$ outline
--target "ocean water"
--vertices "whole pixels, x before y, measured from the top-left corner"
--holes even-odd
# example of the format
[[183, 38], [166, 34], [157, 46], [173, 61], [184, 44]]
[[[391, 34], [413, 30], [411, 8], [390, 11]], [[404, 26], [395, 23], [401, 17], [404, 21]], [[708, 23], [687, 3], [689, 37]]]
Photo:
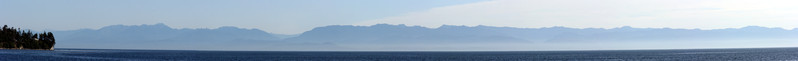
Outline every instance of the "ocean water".
[[695, 49], [673, 50], [615, 50], [593, 51], [489, 51], [481, 52], [453, 51], [449, 52], [443, 51], [421, 52], [397, 52], [375, 51], [307, 51], [301, 52], [279, 51], [192, 51], [170, 50], [124, 50], [102, 49], [58, 49], [53, 51], [33, 50], [0, 50], [0, 61], [29, 61], [33, 60], [72, 61], [101, 60], [124, 61], [203, 61], [207, 60], [210, 61], [798, 61], [798, 48], [750, 48], [748, 49]]

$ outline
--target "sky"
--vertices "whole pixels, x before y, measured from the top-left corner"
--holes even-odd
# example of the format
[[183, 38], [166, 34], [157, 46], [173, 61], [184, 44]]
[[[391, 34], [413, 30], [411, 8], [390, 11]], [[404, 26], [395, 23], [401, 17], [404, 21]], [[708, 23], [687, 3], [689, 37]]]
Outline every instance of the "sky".
[[625, 26], [660, 28], [664, 27], [673, 28], [691, 28], [709, 29], [736, 28], [750, 26], [778, 27], [789, 29], [798, 27], [798, 4], [793, 4], [794, 0], [0, 0], [0, 24], [4, 24], [36, 30], [42, 30], [55, 31], [59, 30], [96, 29], [104, 26], [121, 24], [130, 25], [164, 23], [174, 28], [214, 28], [224, 26], [232, 26], [259, 29], [272, 33], [281, 34], [298, 34], [318, 27], [332, 25], [372, 25], [381, 23], [415, 25], [434, 28], [445, 24], [450, 25], [461, 25], [474, 26], [479, 25], [530, 28], [558, 26], [581, 28], [611, 28]]

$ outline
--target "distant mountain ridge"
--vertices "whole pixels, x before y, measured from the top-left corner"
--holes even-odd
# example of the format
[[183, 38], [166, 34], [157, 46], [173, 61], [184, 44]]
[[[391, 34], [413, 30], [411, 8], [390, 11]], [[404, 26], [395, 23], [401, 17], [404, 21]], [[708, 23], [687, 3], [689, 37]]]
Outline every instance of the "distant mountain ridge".
[[482, 26], [466, 26], [444, 25], [438, 28], [431, 28], [416, 26], [382, 24], [378, 24], [369, 26], [335, 25], [318, 27], [298, 35], [283, 35], [273, 34], [257, 29], [245, 29], [229, 26], [222, 27], [215, 29], [176, 29], [169, 27], [162, 23], [151, 25], [117, 25], [107, 26], [96, 30], [88, 29], [65, 31], [55, 31], [58, 41], [63, 47], [76, 48], [113, 48], [117, 47], [130, 48], [153, 48], [168, 49], [173, 48], [196, 49], [224, 49], [235, 47], [242, 49], [246, 49], [283, 50], [287, 49], [304, 50], [403, 50], [426, 49], [440, 49], [444, 50], [450, 47], [458, 47], [454, 49], [488, 49], [498, 47], [531, 47], [521, 45], [534, 45], [550, 43], [592, 43], [599, 42], [603, 43], [667, 41], [669, 42], [678, 41], [692, 42], [697, 40], [701, 41], [722, 40], [736, 40], [751, 39], [755, 40], [764, 39], [788, 39], [798, 37], [798, 30], [789, 30], [778, 28], [771, 28], [756, 26], [751, 26], [740, 28], [717, 29], [709, 30], [687, 29], [655, 28], [635, 28], [627, 26], [607, 29], [601, 28], [583, 28], [585, 29], [562, 27], [524, 28]]
[[206, 41], [210, 41], [224, 39], [229, 39], [252, 40], [277, 40], [277, 38], [268, 33], [261, 30], [253, 29], [243, 29], [235, 27], [227, 26], [216, 29], [174, 29], [169, 27], [162, 23], [151, 25], [134, 25], [130, 26], [122, 25], [116, 25], [108, 26], [101, 28], [97, 30], [87, 30], [67, 31], [59, 32], [67, 34], [60, 39], [71, 40], [76, 39], [84, 41], [97, 40], [105, 40], [122, 41], [126, 40], [145, 41], [167, 41], [177, 39], [200, 40]]
[[297, 37], [286, 40], [309, 41], [378, 41], [401, 40], [407, 41], [420, 40], [432, 40], [467, 41], [471, 42], [480, 41], [487, 41], [491, 42], [498, 41], [522, 41], [545, 42], [585, 42], [594, 41], [598, 42], [607, 41], [635, 41], [658, 40], [675, 40], [698, 39], [735, 39], [758, 38], [777, 38], [798, 37], [798, 30], [789, 30], [778, 28], [771, 28], [756, 26], [749, 26], [741, 28], [716, 29], [712, 30], [686, 29], [656, 28], [634, 28], [627, 26], [616, 28], [607, 29], [599, 28], [587, 28], [583, 29], [562, 27], [528, 28], [497, 27], [487, 26], [474, 26], [472, 27], [464, 26], [444, 25], [438, 28], [428, 28], [417, 26], [396, 25], [382, 24], [376, 24], [378, 25], [366, 26], [336, 25], [316, 28], [306, 32]]
[[444, 26], [440, 28], [434, 29], [416, 26], [395, 25], [381, 24], [370, 26], [362, 26], [340, 25], [329, 26], [316, 28], [310, 31], [308, 31], [296, 37], [285, 39], [288, 41], [307, 41], [330, 42], [334, 43], [339, 42], [382, 42], [405, 43], [421, 43], [440, 42], [442, 43], [463, 42], [525, 42], [524, 40], [510, 36], [505, 33], [498, 32], [480, 28], [473, 28], [454, 26]]
[[55, 31], [60, 35], [56, 35], [56, 38], [61, 40], [58, 47], [73, 48], [154, 48], [165, 49], [176, 48], [199, 49], [216, 49], [237, 47], [241, 49], [247, 49], [245, 47], [254, 47], [251, 45], [257, 45], [251, 43], [264, 43], [268, 41], [273, 41], [281, 39], [261, 30], [255, 29], [245, 29], [229, 26], [220, 27], [216, 29], [174, 29], [162, 23], [157, 24], [149, 25], [116, 25], [108, 26], [95, 30], [87, 29], [68, 31]]

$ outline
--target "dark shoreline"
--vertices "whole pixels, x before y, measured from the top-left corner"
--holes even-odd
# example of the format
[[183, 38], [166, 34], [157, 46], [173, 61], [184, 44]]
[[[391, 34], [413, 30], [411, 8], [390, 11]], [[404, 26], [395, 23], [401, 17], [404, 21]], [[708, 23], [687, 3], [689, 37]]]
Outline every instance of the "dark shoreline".
[[[240, 51], [220, 50], [168, 50], [148, 49], [102, 49], [82, 48], [57, 48], [53, 49], [53, 51], [60, 50], [111, 50], [132, 51], [216, 51], [237, 52], [579, 52], [598, 51], [596, 52], [605, 51], [661, 51], [682, 50], [747, 50], [768, 49], [798, 49], [798, 47], [764, 47], [760, 48], [716, 48], [696, 49], [649, 49], [629, 50], [567, 50], [547, 51], [270, 51], [266, 50], [262, 51]], [[34, 49], [13, 49], [16, 50], [36, 50]]]
[[22, 49], [43, 50], [53, 50], [55, 45], [55, 38], [52, 32], [49, 32], [35, 33], [30, 30], [23, 30], [20, 28], [9, 27], [5, 24], [0, 31], [0, 49]]
[[56, 49], [31, 49], [17, 48], [0, 48], [0, 49], [5, 50], [44, 50], [53, 51]]

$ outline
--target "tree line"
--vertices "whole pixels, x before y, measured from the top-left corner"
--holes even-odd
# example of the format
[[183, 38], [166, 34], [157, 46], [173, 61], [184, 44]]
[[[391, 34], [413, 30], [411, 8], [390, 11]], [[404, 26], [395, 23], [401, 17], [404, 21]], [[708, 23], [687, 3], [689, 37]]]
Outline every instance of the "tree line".
[[40, 33], [34, 33], [29, 30], [25, 31], [18, 28], [15, 29], [12, 27], [9, 28], [6, 24], [0, 30], [0, 48], [9, 49], [43, 49], [50, 50], [54, 47], [55, 41], [54, 37], [52, 32], [45, 32], [47, 31]]

